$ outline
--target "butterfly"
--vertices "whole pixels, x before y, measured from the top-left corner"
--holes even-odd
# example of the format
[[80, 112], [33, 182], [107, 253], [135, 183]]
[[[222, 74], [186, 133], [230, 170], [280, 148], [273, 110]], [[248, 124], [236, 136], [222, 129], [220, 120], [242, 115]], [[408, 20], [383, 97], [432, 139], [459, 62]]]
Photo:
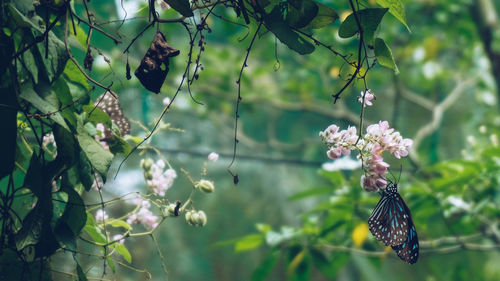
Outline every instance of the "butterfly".
[[[419, 254], [419, 247], [418, 238], [417, 234], [416, 229], [410, 217], [409, 232], [408, 236], [404, 243], [400, 245], [396, 246], [392, 246], [392, 248], [402, 260], [410, 264], [413, 264], [417, 262]], [[409, 209], [407, 209], [407, 210], [409, 214]]]
[[391, 246], [396, 252], [401, 259], [410, 264], [417, 262], [419, 249], [418, 238], [415, 227], [412, 220], [410, 211], [402, 198], [397, 191], [397, 183], [390, 183], [384, 191], [382, 191], [382, 196], [369, 218], [368, 223], [370, 231], [375, 237], [386, 245]]
[[[99, 96], [96, 100], [94, 105], [109, 115], [109, 116], [112, 121], [120, 130], [121, 135], [123, 136], [130, 133], [130, 122], [125, 116], [122, 109], [117, 95], [115, 93], [114, 95], [108, 92], [106, 92]], [[105, 139], [109, 139], [113, 136], [109, 128], [105, 128]]]

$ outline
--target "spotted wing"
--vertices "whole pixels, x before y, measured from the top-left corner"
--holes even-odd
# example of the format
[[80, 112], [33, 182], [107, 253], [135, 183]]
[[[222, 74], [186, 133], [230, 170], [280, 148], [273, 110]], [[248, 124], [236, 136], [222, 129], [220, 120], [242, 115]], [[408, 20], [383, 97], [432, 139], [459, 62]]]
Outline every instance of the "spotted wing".
[[392, 194], [391, 196], [384, 193], [374, 210], [370, 216], [368, 222], [369, 228], [371, 232], [378, 240], [383, 242], [386, 245], [395, 246], [400, 245], [408, 238], [408, 222], [409, 216], [405, 213], [407, 208], [401, 196], [397, 193]]
[[[95, 102], [95, 106], [103, 111], [108, 114], [113, 123], [119, 128], [122, 136], [130, 133], [130, 122], [125, 116], [121, 107], [119, 99], [117, 95], [113, 96], [110, 92], [106, 92], [99, 96]], [[109, 139], [112, 135], [111, 134], [110, 128], [106, 128], [105, 134], [105, 138]]]
[[404, 243], [400, 245], [396, 246], [392, 246], [392, 248], [402, 260], [409, 264], [413, 264], [417, 262], [419, 255], [419, 245], [417, 232], [412, 220], [410, 212], [408, 208], [406, 208], [409, 216], [409, 231], [408, 236]]

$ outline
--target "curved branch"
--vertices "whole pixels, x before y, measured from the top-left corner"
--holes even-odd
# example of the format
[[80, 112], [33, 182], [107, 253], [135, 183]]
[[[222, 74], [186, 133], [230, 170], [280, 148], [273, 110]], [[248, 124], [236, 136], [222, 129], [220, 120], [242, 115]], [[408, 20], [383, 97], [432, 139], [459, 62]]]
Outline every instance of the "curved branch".
[[460, 80], [455, 88], [451, 92], [443, 101], [436, 105], [432, 109], [432, 120], [427, 124], [420, 128], [415, 135], [413, 139], [414, 142], [409, 155], [412, 160], [416, 163], [419, 163], [418, 153], [417, 155], [418, 148], [424, 138], [430, 135], [439, 128], [444, 114], [448, 108], [456, 102], [467, 88], [468, 87], [476, 82], [477, 76], [464, 80]]

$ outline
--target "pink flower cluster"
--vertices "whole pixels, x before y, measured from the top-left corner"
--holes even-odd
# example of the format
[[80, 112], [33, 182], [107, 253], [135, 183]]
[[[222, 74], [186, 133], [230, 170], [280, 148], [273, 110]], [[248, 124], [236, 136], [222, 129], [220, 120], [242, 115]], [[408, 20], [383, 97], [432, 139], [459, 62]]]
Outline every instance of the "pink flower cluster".
[[388, 121], [381, 121], [377, 124], [373, 124], [367, 127], [366, 134], [360, 138], [356, 133], [356, 128], [350, 126], [348, 129], [339, 131], [339, 127], [335, 125], [330, 125], [325, 131], [320, 132], [320, 136], [328, 146], [327, 156], [331, 159], [336, 159], [344, 155], [350, 155], [351, 150], [357, 150], [361, 153], [357, 157], [362, 160], [364, 169], [364, 174], [361, 178], [361, 186], [368, 191], [377, 191], [386, 187], [387, 181], [384, 175], [388, 170], [389, 164], [384, 161], [382, 154], [384, 151], [388, 151], [395, 157], [399, 159], [408, 155], [408, 151], [414, 142], [410, 139], [404, 139], [400, 133], [389, 127]]
[[165, 192], [173, 185], [175, 178], [177, 178], [177, 172], [173, 169], [168, 169], [164, 171], [165, 166], [165, 162], [160, 159], [156, 163], [152, 163], [149, 167], [143, 165], [145, 170], [146, 183], [149, 189], [154, 193], [160, 196], [165, 196]]
[[127, 219], [127, 223], [130, 224], [143, 224], [148, 227], [151, 228], [155, 228], [158, 224], [158, 217], [152, 213], [149, 209], [151, 207], [151, 203], [148, 201], [141, 198], [136, 198], [133, 200], [133, 204], [141, 206], [138, 212], [133, 214]]
[[336, 159], [343, 155], [350, 155], [351, 151], [355, 145], [358, 140], [357, 132], [356, 127], [350, 126], [345, 130], [339, 131], [339, 127], [333, 124], [328, 127], [325, 131], [320, 132], [320, 137], [322, 137], [323, 141], [329, 144], [330, 149], [327, 152], [327, 156], [331, 159]]

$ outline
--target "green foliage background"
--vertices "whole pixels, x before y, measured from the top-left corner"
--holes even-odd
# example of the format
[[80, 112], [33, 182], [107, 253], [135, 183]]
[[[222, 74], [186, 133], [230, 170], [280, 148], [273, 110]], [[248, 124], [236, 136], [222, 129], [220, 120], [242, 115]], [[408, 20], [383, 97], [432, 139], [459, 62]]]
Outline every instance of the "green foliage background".
[[[181, 218], [167, 220], [157, 233], [158, 247], [147, 237], [126, 239], [125, 245], [130, 253], [133, 267], [148, 269], [154, 280], [273, 280], [499, 280], [500, 272], [497, 265], [500, 243], [499, 145], [498, 82], [492, 71], [495, 63], [486, 53], [480, 31], [480, 23], [473, 15], [478, 1], [404, 1], [408, 28], [392, 15], [386, 14], [376, 32], [392, 50], [400, 74], [377, 65], [367, 76], [368, 87], [378, 96], [374, 105], [365, 111], [365, 125], [385, 119], [405, 137], [413, 138], [436, 117], [436, 106], [455, 93], [456, 98], [444, 110], [433, 131], [423, 137], [412, 159], [404, 161], [399, 190], [412, 211], [422, 247], [421, 258], [415, 266], [402, 263], [391, 251], [372, 258], [366, 253], [385, 250], [369, 233], [359, 248], [355, 244], [352, 235], [357, 226], [365, 222], [380, 196], [363, 192], [359, 185], [360, 171], [321, 171], [321, 163], [328, 161], [318, 133], [332, 123], [345, 127], [358, 124], [360, 107], [356, 99], [363, 87], [361, 82], [345, 91], [336, 105], [331, 97], [345, 82], [351, 69], [327, 50], [317, 46], [312, 54], [301, 56], [278, 41], [268, 32], [258, 37], [243, 75], [238, 152], [235, 167], [241, 181], [235, 186], [226, 168], [232, 157], [234, 116], [238, 74], [256, 25], [246, 28], [212, 17], [207, 22], [212, 31], [206, 35], [206, 45], [201, 60], [204, 69], [191, 87], [192, 97], [184, 88], [163, 121], [186, 132], [162, 130], [152, 138], [151, 144], [159, 148], [175, 166], [191, 171], [199, 171], [209, 152], [216, 150], [222, 157], [208, 169], [216, 187], [215, 193], [195, 199], [198, 208], [207, 212], [208, 224], [203, 228], [192, 228]], [[126, 117], [149, 125], [164, 110], [161, 101], [175, 92], [184, 70], [189, 42], [182, 24], [172, 23], [159, 26], [170, 44], [182, 53], [170, 61], [171, 69], [159, 96], [143, 88], [135, 77], [129, 81], [124, 78], [127, 58], [133, 70], [138, 66], [154, 35], [155, 29], [147, 30], [133, 46], [128, 56], [122, 54], [124, 44], [118, 45], [99, 33], [95, 33], [91, 43], [109, 59], [109, 64], [96, 54], [92, 76], [106, 85], [113, 81], [113, 90], [118, 93]], [[138, 161], [146, 156], [135, 153], [126, 163], [116, 179], [112, 179], [119, 161], [114, 160], [103, 194], [105, 201], [135, 190], [146, 191]], [[138, 19], [102, 25], [105, 30], [119, 34], [125, 45], [147, 25], [147, 2], [139, 2]], [[315, 31], [316, 38], [342, 53], [355, 53], [358, 40], [338, 37], [339, 20], [325, 28]], [[91, 1], [89, 5], [98, 21], [115, 20], [120, 12], [119, 1]], [[147, 274], [116, 265], [115, 276], [108, 267], [106, 278], [121, 280], [144, 280]], [[166, 196], [172, 201], [186, 197], [192, 191], [188, 180], [180, 176]], [[103, 262], [91, 256], [78, 255], [81, 266], [88, 276], [100, 276]], [[59, 252], [49, 260], [60, 271], [74, 272], [75, 268], [71, 253]], [[69, 190], [64, 200], [100, 202], [97, 192], [83, 192], [81, 196]], [[89, 90], [87, 82], [67, 84], [71, 92], [52, 87], [51, 94], [82, 93]], [[125, 201], [106, 209], [110, 216], [120, 217], [126, 208], [134, 207]], [[350, 9], [346, 1], [324, 2], [340, 14]], [[85, 50], [72, 41], [72, 51], [78, 61], [83, 62]], [[230, 9], [215, 9], [217, 15], [241, 22]], [[83, 242], [78, 240], [78, 250], [84, 253], [103, 254]], [[42, 62], [53, 67], [46, 69], [47, 80], [60, 71], [56, 62]], [[165, 278], [157, 248], [163, 253], [169, 274]], [[178, 13], [171, 9], [160, 12], [161, 18], [176, 18]], [[17, 207], [23, 218], [31, 201], [27, 200]], [[361, 1], [368, 8], [393, 1]], [[141, 136], [145, 132], [133, 123], [131, 134]], [[500, 52], [500, 37], [494, 36], [493, 51]], [[4, 266], [11, 257], [9, 252], [4, 252], [1, 258]], [[26, 169], [36, 169], [40, 166], [32, 159]], [[66, 280], [67, 276], [50, 273], [55, 280]], [[73, 162], [82, 157], [80, 152], [64, 162]], [[90, 93], [92, 101], [103, 92], [95, 90]], [[401, 162], [393, 161], [391, 165], [396, 174]], [[80, 2], [73, 5], [77, 13], [84, 10]], [[57, 129], [66, 125], [54, 117]], [[65, 138], [63, 130], [56, 134], [56, 140]], [[462, 199], [466, 206], [454, 203], [453, 198]], [[79, 191], [90, 189], [91, 181], [87, 182]], [[82, 228], [67, 222], [69, 230]], [[26, 66], [32, 74], [40, 67]], [[53, 108], [38, 108], [42, 112], [53, 112]], [[67, 63], [65, 75], [78, 72], [69, 70]], [[500, 11], [500, 4], [493, 1], [496, 11]], [[92, 158], [92, 153], [83, 152], [87, 158]]]

